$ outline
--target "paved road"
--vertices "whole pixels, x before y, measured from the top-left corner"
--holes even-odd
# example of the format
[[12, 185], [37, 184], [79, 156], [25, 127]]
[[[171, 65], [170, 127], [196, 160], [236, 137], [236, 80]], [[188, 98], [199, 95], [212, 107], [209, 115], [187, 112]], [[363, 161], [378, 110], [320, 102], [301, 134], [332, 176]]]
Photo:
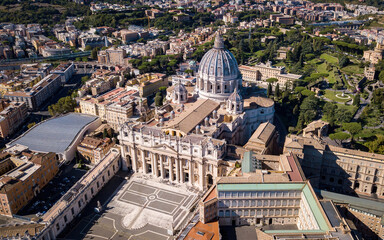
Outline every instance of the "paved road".
[[276, 127], [279, 134], [279, 143], [282, 148], [284, 145], [285, 139], [288, 134], [288, 132], [283, 122], [277, 113], [275, 113], [274, 123]]
[[58, 237], [58, 239], [82, 239], [84, 236], [80, 233], [79, 229], [87, 228], [87, 225], [84, 226], [82, 220], [87, 219], [93, 219], [97, 218], [97, 215], [93, 209], [97, 206], [97, 202], [100, 201], [101, 205], [104, 206], [111, 200], [114, 195], [115, 191], [118, 190], [122, 183], [126, 182], [125, 177], [128, 176], [126, 172], [119, 171], [115, 176], [114, 175], [111, 179], [99, 192], [88, 204], [77, 218], [72, 221], [67, 227]]

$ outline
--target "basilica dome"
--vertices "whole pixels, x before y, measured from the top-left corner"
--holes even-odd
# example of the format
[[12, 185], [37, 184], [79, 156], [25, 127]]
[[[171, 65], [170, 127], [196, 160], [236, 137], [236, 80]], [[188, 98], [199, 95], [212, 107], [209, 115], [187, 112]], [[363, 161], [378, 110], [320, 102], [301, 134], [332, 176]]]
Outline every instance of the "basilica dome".
[[196, 85], [196, 89], [200, 98], [209, 98], [214, 100], [223, 101], [227, 100], [229, 96], [233, 93], [235, 88], [241, 88], [241, 76], [236, 59], [230, 51], [225, 48], [223, 39], [219, 33], [215, 37], [214, 47], [207, 52], [203, 57], [200, 63], [198, 74], [198, 80]]

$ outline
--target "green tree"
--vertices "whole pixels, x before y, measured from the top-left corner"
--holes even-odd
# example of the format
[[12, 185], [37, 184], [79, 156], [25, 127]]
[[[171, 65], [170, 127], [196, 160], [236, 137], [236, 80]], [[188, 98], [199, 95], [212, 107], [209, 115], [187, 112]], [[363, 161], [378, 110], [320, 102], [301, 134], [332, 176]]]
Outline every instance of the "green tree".
[[94, 61], [95, 60], [97, 59], [98, 49], [99, 48], [94, 48], [95, 49], [92, 49], [91, 53], [91, 57]]
[[270, 82], [268, 85], [267, 91], [267, 95], [269, 98], [272, 93], [272, 85]]
[[343, 55], [339, 61], [339, 65], [341, 69], [342, 68], [346, 66], [350, 63], [350, 60], [347, 56]]
[[92, 49], [93, 48], [89, 45], [87, 45], [84, 50], [87, 51], [91, 51]]
[[330, 139], [337, 141], [338, 140], [340, 141], [339, 144], [342, 144], [342, 142], [350, 138], [351, 136], [350, 134], [343, 132], [336, 132], [338, 133], [334, 133], [329, 135]]
[[360, 106], [360, 94], [356, 94], [354, 97], [353, 101], [353, 105], [356, 106]]
[[107, 138], [108, 137], [108, 133], [106, 128], [104, 128], [103, 133], [103, 139]]
[[268, 78], [266, 81], [266, 82], [274, 84], [272, 83], [274, 83], [278, 81], [278, 79], [276, 78]]
[[275, 97], [278, 98], [280, 97], [280, 93], [279, 84], [277, 84], [275, 88]]
[[337, 108], [337, 110], [335, 112], [335, 119], [338, 123], [349, 122], [353, 116], [352, 112], [344, 108]]
[[367, 142], [366, 144], [367, 148], [368, 146], [369, 152], [379, 153], [380, 154], [384, 154], [384, 135], [380, 134], [379, 134], [375, 137], [377, 138], [373, 141]]
[[81, 79], [81, 83], [84, 84], [89, 80], [89, 76], [83, 76]]
[[163, 105], [163, 97], [161, 93], [162, 92], [158, 92], [155, 97], [154, 99], [155, 105], [156, 106], [158, 107]]
[[384, 70], [382, 70], [379, 75], [379, 79], [383, 84], [384, 82]]
[[350, 122], [352, 123], [343, 123], [342, 126], [344, 130], [348, 131], [351, 135], [352, 137], [352, 139], [353, 141], [353, 137], [362, 130], [362, 127], [360, 123], [354, 122]]

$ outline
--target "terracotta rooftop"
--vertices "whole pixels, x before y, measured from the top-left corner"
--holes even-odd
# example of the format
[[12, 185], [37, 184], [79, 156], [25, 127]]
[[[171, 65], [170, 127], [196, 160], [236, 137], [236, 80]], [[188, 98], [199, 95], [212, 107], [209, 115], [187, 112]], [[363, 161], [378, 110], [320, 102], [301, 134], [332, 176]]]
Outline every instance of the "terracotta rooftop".
[[261, 107], [270, 107], [274, 105], [274, 101], [271, 99], [262, 97], [258, 97], [252, 96], [253, 97], [245, 98], [244, 101], [244, 108], [254, 108], [258, 106]]
[[215, 187], [211, 189], [209, 193], [203, 200], [203, 202], [206, 202], [216, 197], [217, 197], [216, 184]]
[[213, 110], [219, 108], [220, 104], [217, 102], [207, 99], [201, 99], [190, 105], [187, 109], [174, 119], [168, 122], [165, 128], [173, 128], [181, 131], [186, 134], [193, 130], [195, 127], [197, 125], [204, 120], [207, 116], [211, 114]]
[[272, 124], [268, 122], [264, 122], [266, 123], [261, 123], [249, 140], [244, 147], [248, 149], [252, 149], [256, 147], [258, 149], [260, 145], [258, 144], [266, 145], [272, 136], [275, 131], [275, 126]]
[[219, 225], [218, 221], [208, 223], [204, 224], [203, 223], [199, 221], [190, 231], [184, 239], [187, 240], [220, 240]]

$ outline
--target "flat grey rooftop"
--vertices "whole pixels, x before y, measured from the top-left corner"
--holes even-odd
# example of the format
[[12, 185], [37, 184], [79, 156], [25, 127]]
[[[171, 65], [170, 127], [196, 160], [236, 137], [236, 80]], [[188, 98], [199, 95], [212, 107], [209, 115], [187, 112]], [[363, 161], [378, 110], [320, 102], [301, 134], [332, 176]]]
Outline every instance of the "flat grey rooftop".
[[220, 227], [220, 233], [222, 237], [223, 240], [243, 240], [247, 239], [257, 240], [256, 229], [256, 227], [254, 226], [242, 226], [238, 227], [228, 226], [224, 226]]
[[75, 113], [71, 113], [66, 115], [48, 120], [34, 127], [17, 139], [9, 144], [9, 146], [13, 146], [17, 144], [21, 145], [26, 146], [31, 150], [42, 152], [48, 152], [63, 153], [68, 147], [76, 137], [81, 130], [86, 126], [98, 118], [99, 117], [88, 115]]
[[336, 203], [344, 203], [349, 204], [350, 207], [363, 211], [379, 216], [383, 216], [384, 214], [383, 202], [351, 196], [332, 192], [321, 190], [317, 192], [322, 198], [329, 199]]
[[331, 201], [320, 201], [321, 204], [328, 218], [329, 219], [332, 226], [333, 227], [339, 227], [341, 223], [341, 219], [340, 218], [336, 212]]

